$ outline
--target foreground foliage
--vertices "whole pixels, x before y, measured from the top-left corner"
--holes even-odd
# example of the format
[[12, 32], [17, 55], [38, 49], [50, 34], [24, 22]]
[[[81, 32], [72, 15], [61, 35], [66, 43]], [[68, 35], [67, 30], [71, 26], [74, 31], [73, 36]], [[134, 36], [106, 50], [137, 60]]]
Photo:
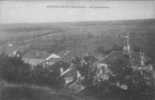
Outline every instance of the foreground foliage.
[[[96, 57], [92, 56], [76, 57], [69, 63], [68, 63], [64, 61], [59, 61], [52, 65], [47, 67], [43, 67], [42, 65], [33, 66], [33, 70], [31, 65], [24, 63], [24, 61], [19, 57], [10, 57], [4, 54], [0, 55], [0, 78], [8, 82], [20, 84], [34, 84], [42, 86], [50, 86], [48, 87], [59, 89], [64, 87], [65, 83], [64, 79], [60, 76], [60, 70], [59, 72], [60, 67], [67, 69], [70, 64], [77, 68], [75, 69], [80, 72], [81, 76], [84, 77], [82, 80], [80, 80], [81, 85], [85, 86], [85, 90], [88, 90], [89, 93], [94, 96], [101, 98], [105, 96], [112, 95], [119, 96], [123, 99], [128, 100], [152, 100], [154, 99], [155, 91], [155, 80], [153, 75], [154, 73], [154, 69], [147, 69], [151, 66], [149, 65], [141, 66], [137, 65], [133, 67], [128, 56], [124, 55], [120, 53], [121, 54], [115, 55], [115, 54], [110, 57], [103, 62], [100, 64], [102, 64], [106, 63], [108, 66], [106, 70], [103, 66], [99, 70], [98, 64], [100, 63]], [[98, 74], [101, 70], [103, 71], [100, 75]]]
[[63, 79], [59, 77], [59, 73], [57, 71], [53, 71], [51, 72], [47, 69], [42, 66], [38, 65], [37, 66], [33, 66], [34, 68], [32, 71], [32, 66], [28, 64], [24, 63], [25, 62], [21, 59], [23, 58], [17, 57], [10, 57], [6, 55], [2, 54], [1, 56], [0, 54], [0, 77], [1, 79], [6, 81], [8, 82], [20, 84], [33, 84], [47, 86], [54, 88], [58, 88], [62, 86], [60, 85], [63, 85]]

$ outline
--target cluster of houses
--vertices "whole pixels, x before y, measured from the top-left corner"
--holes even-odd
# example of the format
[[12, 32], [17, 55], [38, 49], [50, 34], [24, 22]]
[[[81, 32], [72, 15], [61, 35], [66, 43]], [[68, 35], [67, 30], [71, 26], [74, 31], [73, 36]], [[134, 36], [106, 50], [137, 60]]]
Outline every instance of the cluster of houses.
[[[128, 55], [131, 63], [131, 68], [132, 66], [134, 70], [146, 70], [151, 71], [153, 70], [153, 66], [151, 64], [147, 64], [146, 66], [147, 58], [143, 51], [137, 52], [132, 51], [130, 44], [130, 33], [129, 33], [124, 36], [123, 35], [124, 41], [123, 51], [113, 51], [109, 54], [102, 58], [104, 59], [100, 60], [98, 59], [93, 61], [96, 63], [90, 62], [93, 65], [91, 66], [95, 66], [96, 70], [96, 75], [94, 76], [97, 82], [98, 81], [102, 81], [109, 80], [110, 76], [113, 75], [114, 75], [110, 69], [109, 70], [109, 66], [106, 62], [107, 58], [108, 59], [110, 60], [112, 57], [122, 55], [120, 54], [127, 55]], [[76, 64], [72, 62], [71, 62], [68, 68], [60, 67], [59, 68], [60, 73], [60, 77], [63, 77], [65, 81], [65, 85], [71, 89], [72, 89], [77, 92], [79, 92], [86, 88], [81, 84], [81, 81], [85, 79], [85, 78], [76, 66]], [[65, 58], [57, 54], [53, 53], [46, 58], [44, 59], [31, 59], [23, 58], [24, 61], [34, 66], [38, 64], [42, 64], [44, 67], [52, 65], [56, 62], [60, 61], [65, 59]], [[116, 85], [121, 88], [126, 90], [127, 88], [128, 90], [128, 86], [124, 84], [117, 83]], [[79, 63], [82, 65], [85, 64], [90, 63], [85, 60], [87, 59], [82, 58]], [[15, 51], [13, 54], [14, 56], [21, 57], [21, 55], [19, 51]]]

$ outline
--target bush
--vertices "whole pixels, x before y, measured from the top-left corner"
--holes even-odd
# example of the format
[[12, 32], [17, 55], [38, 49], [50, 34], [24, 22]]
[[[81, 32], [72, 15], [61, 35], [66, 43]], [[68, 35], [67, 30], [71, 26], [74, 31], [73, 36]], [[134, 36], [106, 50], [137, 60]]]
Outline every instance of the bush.
[[58, 72], [57, 69], [53, 69], [51, 70], [48, 68], [43, 68], [43, 67], [39, 65], [37, 66], [36, 67], [33, 71], [32, 73], [33, 83], [43, 86], [48, 86], [54, 88], [59, 88], [63, 87], [64, 83], [63, 77], [62, 79], [60, 76], [59, 70]]
[[[47, 86], [51, 87], [56, 88], [63, 86], [64, 80], [61, 78], [59, 76], [60, 73], [57, 71], [55, 71], [59, 69], [53, 69], [52, 71], [47, 68], [42, 68], [44, 67], [40, 65], [34, 66], [34, 68], [32, 71], [31, 65], [24, 63], [24, 62], [21, 58], [17, 57], [10, 57], [6, 55], [2, 54], [1, 56], [0, 54], [0, 76], [1, 80], [4, 80], [11, 83], [24, 84], [34, 84], [43, 86]], [[59, 67], [57, 66], [56, 66], [57, 68]]]
[[1, 79], [3, 79], [9, 82], [20, 83], [24, 83], [24, 82], [29, 80], [30, 77], [31, 67], [30, 65], [23, 62], [21, 58], [15, 57], [9, 57], [6, 55], [2, 54], [1, 56], [0, 54], [0, 75]]

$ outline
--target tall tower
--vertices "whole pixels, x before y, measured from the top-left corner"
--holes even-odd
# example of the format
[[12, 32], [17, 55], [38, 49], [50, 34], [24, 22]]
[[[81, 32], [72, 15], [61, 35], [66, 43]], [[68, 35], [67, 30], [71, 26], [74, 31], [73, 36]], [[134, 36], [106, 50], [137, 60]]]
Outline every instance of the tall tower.
[[140, 65], [143, 66], [145, 65], [145, 57], [144, 52], [140, 51]]
[[129, 56], [130, 58], [131, 56], [131, 52], [130, 39], [130, 33], [127, 33], [124, 37], [123, 35], [124, 40], [123, 49], [123, 53]]

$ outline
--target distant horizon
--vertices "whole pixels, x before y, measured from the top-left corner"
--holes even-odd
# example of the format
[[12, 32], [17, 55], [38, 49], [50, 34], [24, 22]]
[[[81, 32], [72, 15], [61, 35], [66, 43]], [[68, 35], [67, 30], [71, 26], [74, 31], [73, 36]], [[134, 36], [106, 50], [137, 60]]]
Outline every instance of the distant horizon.
[[[133, 2], [133, 0], [118, 0], [118, 3], [117, 0], [89, 0], [83, 1], [73, 0], [63, 0], [63, 2], [62, 3], [60, 0], [46, 1], [47, 0], [40, 2], [36, 0], [33, 0], [38, 2], [22, 2], [19, 0], [20, 2], [11, 1], [9, 0], [8, 2], [4, 1], [0, 2], [1, 15], [0, 16], [0, 24], [19, 23], [46, 23], [67, 22], [74, 22], [103, 21], [127, 20], [146, 19], [155, 19], [155, 12], [154, 14], [155, 8], [155, 1], [150, 1], [142, 0], [144, 1], [138, 0], [137, 2]], [[91, 2], [86, 2], [88, 1], [93, 1]], [[68, 2], [71, 1], [73, 2]], [[77, 8], [80, 7], [82, 8]]]
[[150, 22], [154, 21], [155, 23], [155, 18], [151, 18], [153, 19], [138, 19], [124, 20], [113, 20], [99, 21], [84, 21], [70, 22], [48, 22], [34, 23], [5, 23], [1, 24], [0, 22], [0, 26], [1, 26], [5, 25], [3, 26], [8, 25], [31, 25], [31, 24], [35, 25], [44, 24], [42, 25], [47, 24], [72, 24], [76, 23], [74, 24], [83, 23], [117, 23], [121, 22], [119, 23], [124, 22], [124, 23], [127, 22], [137, 22], [135, 21], [140, 22], [145, 22], [152, 21]]

